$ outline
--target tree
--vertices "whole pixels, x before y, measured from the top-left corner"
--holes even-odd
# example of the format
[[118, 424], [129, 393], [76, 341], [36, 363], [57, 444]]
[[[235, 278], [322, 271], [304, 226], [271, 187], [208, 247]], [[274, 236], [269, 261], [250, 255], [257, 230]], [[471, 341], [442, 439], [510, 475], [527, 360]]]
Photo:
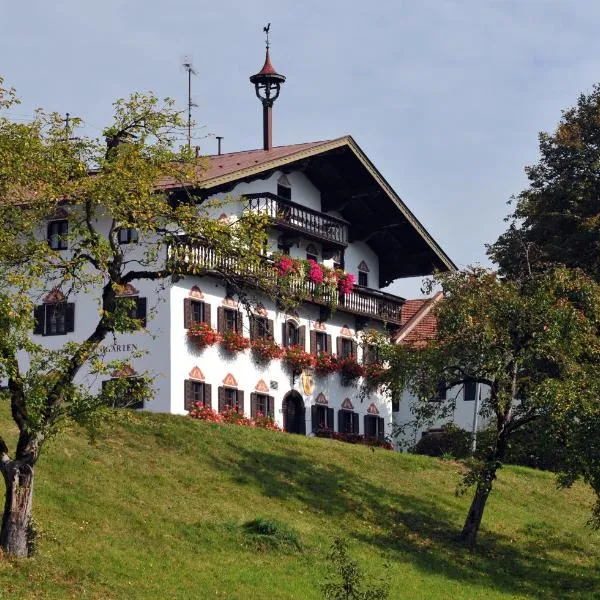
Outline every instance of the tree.
[[[176, 150], [176, 134], [182, 122], [171, 100], [160, 101], [151, 94], [134, 94], [127, 100], [116, 101], [113, 124], [105, 130], [106, 144], [92, 139], [71, 137], [78, 118], [67, 131], [59, 115], [38, 111], [30, 123], [16, 123], [0, 116], [0, 269], [0, 380], [7, 382], [12, 417], [18, 429], [18, 439], [12, 452], [8, 446], [6, 432], [0, 432], [0, 467], [5, 485], [5, 502], [0, 531], [0, 548], [9, 556], [27, 556], [35, 466], [45, 444], [62, 425], [75, 421], [90, 425], [103, 417], [119, 392], [119, 386], [108, 386], [100, 394], [93, 394], [76, 379], [85, 369], [100, 375], [125, 367], [123, 361], [105, 361], [101, 342], [113, 333], [144, 329], [143, 322], [131, 316], [131, 301], [119, 301], [118, 292], [133, 282], [145, 280], [160, 283], [170, 276], [183, 276], [187, 269], [174, 252], [166, 253], [165, 248], [177, 248], [184, 233], [186, 243], [202, 242], [225, 260], [210, 267], [243, 295], [243, 284], [237, 273], [253, 273], [253, 284], [266, 292], [273, 291], [273, 279], [258, 268], [266, 238], [264, 215], [246, 214], [233, 225], [210, 219], [210, 208], [195, 194], [194, 185], [201, 165], [186, 149]], [[56, 288], [68, 299], [76, 294], [92, 294], [98, 298], [98, 315], [85, 338], [50, 349], [31, 334], [35, 323], [33, 310], [37, 296]], [[43, 230], [45, 219], [65, 209], [68, 213], [68, 232], [60, 232], [59, 239], [69, 246], [64, 252], [50, 248]], [[17, 102], [14, 90], [4, 88], [0, 79], [0, 109], [8, 109]], [[139, 242], [126, 246], [119, 243], [119, 230], [136, 230]], [[206, 271], [198, 265], [194, 272], [199, 275]], [[146, 389], [151, 374], [143, 378]]]
[[600, 84], [596, 84], [591, 93], [580, 95], [576, 106], [564, 111], [554, 134], [540, 133], [539, 138], [540, 159], [538, 163], [525, 169], [530, 186], [518, 195], [509, 228], [487, 251], [500, 268], [500, 272], [508, 276], [517, 277], [531, 270], [539, 270], [557, 264], [580, 268], [600, 282]]
[[[555, 437], [555, 442], [569, 445], [573, 453], [562, 479], [563, 484], [570, 484], [591, 462], [585, 448], [585, 431], [589, 439], [592, 432], [576, 419], [600, 421], [598, 403], [600, 384], [595, 374], [600, 361], [600, 286], [580, 271], [561, 268], [551, 272], [514, 280], [501, 279], [494, 273], [478, 267], [441, 275], [430, 282], [441, 284], [444, 296], [434, 309], [437, 320], [436, 338], [422, 345], [389, 345], [383, 350], [390, 365], [387, 383], [395, 395], [408, 388], [418, 399], [413, 410], [419, 421], [425, 422], [451, 414], [456, 399], [439, 392], [474, 382], [485, 385], [490, 392], [482, 400], [480, 415], [492, 423], [494, 434], [482, 460], [473, 464], [463, 483], [475, 486], [475, 493], [462, 530], [462, 540], [474, 547], [488, 497], [512, 436], [521, 428], [542, 418], [553, 424], [549, 433]], [[586, 478], [600, 495], [599, 478], [589, 471]]]

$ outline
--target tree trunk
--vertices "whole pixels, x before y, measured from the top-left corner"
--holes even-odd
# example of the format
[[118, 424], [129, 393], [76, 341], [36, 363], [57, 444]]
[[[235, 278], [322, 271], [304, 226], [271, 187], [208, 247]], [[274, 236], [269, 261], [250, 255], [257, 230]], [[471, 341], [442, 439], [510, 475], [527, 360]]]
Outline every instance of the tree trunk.
[[[487, 500], [492, 487], [492, 480], [487, 481], [487, 474], [485, 480], [478, 483], [476, 489], [468, 514], [465, 521], [461, 535], [461, 539], [471, 548], [475, 546], [477, 536], [481, 523]], [[492, 478], [495, 477], [495, 470]]]
[[0, 531], [0, 547], [7, 556], [25, 557], [29, 555], [29, 542], [32, 505], [34, 470], [29, 464], [18, 461], [11, 461], [3, 465], [2, 471], [4, 476], [6, 488], [5, 504]]

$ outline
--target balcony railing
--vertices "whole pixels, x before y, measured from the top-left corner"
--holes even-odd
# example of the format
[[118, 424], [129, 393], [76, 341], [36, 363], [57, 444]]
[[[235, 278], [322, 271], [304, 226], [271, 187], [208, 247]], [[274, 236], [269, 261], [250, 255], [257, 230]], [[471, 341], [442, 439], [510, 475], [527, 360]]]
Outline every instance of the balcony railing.
[[267, 215], [271, 220], [273, 224], [281, 228], [302, 233], [304, 236], [339, 247], [346, 247], [348, 243], [348, 224], [345, 220], [325, 214], [282, 198], [272, 193], [263, 193], [261, 194], [245, 194], [249, 209]]
[[[333, 306], [335, 310], [363, 316], [380, 321], [397, 325], [401, 324], [401, 311], [404, 300], [399, 297], [373, 289], [357, 286], [348, 294], [320, 290], [316, 284], [306, 279], [297, 278], [289, 281], [292, 292], [302, 294], [308, 301], [318, 305]], [[249, 285], [260, 285], [259, 282], [267, 281], [276, 287], [278, 275], [271, 261], [267, 259], [262, 263], [243, 264], [232, 257], [224, 257], [214, 249], [200, 244], [193, 244], [183, 241], [168, 248], [168, 261], [173, 261], [181, 270], [196, 274], [207, 274], [212, 273], [233, 276], [246, 280]]]

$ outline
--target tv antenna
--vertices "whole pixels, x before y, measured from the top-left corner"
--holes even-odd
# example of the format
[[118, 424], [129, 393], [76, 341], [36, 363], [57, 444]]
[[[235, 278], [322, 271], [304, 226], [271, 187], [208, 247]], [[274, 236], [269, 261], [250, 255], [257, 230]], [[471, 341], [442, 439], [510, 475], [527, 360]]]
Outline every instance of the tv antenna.
[[185, 56], [182, 61], [182, 65], [185, 71], [187, 71], [188, 77], [188, 121], [187, 126], [188, 132], [187, 136], [188, 140], [188, 149], [192, 150], [191, 149], [191, 139], [192, 141], [191, 128], [192, 120], [191, 115], [192, 109], [198, 105], [193, 102], [191, 92], [191, 84], [192, 76], [197, 74], [194, 68], [192, 63], [191, 56]]

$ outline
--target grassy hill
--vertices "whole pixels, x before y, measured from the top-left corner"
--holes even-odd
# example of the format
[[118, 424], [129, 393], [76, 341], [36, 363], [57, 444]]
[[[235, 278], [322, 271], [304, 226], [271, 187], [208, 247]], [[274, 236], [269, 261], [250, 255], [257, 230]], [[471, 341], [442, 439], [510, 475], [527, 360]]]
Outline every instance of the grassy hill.
[[[503, 468], [488, 507], [477, 553], [472, 554], [454, 543], [470, 499], [453, 495], [462, 466], [456, 463], [271, 432], [196, 422], [183, 417], [132, 414], [127, 422], [109, 427], [104, 437], [92, 446], [80, 431], [67, 432], [52, 442], [39, 464], [35, 496], [35, 518], [39, 533], [37, 557], [19, 562], [0, 561], [0, 598], [198, 599], [209, 598], [246, 599], [321, 598], [318, 585], [327, 575], [326, 555], [334, 535], [347, 537], [350, 551], [370, 576], [389, 575], [393, 599], [452, 598], [594, 598], [600, 587], [600, 535], [584, 527], [592, 498], [583, 486], [557, 492], [552, 475], [523, 468]], [[259, 517], [274, 518], [296, 532], [303, 549], [265, 544], [244, 530], [243, 524]], [[7, 403], [0, 401], [0, 429], [4, 432], [9, 424]]]

